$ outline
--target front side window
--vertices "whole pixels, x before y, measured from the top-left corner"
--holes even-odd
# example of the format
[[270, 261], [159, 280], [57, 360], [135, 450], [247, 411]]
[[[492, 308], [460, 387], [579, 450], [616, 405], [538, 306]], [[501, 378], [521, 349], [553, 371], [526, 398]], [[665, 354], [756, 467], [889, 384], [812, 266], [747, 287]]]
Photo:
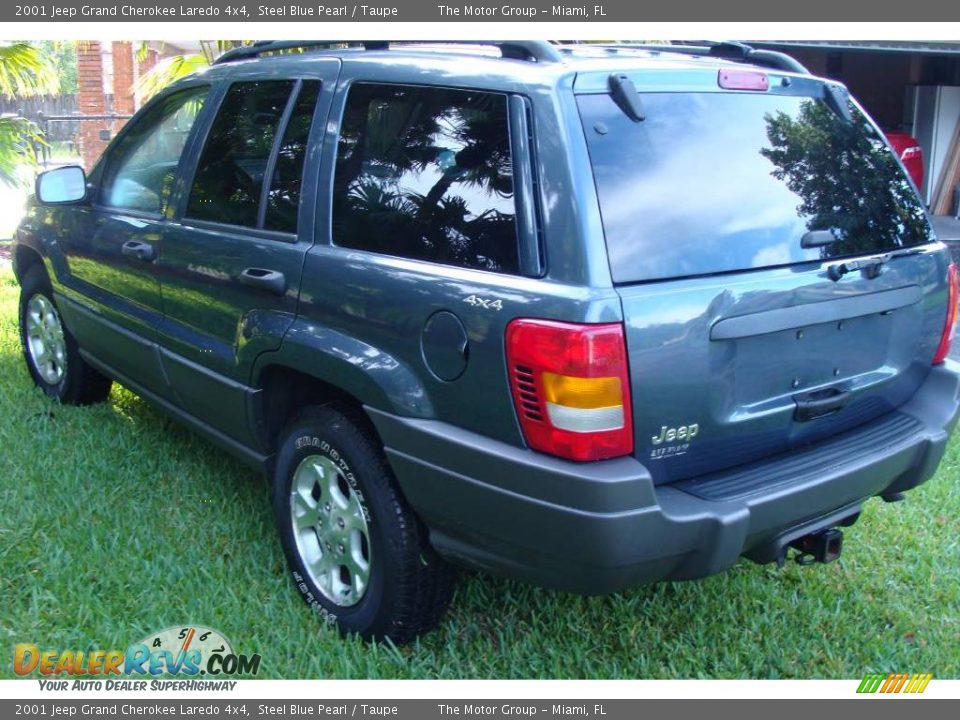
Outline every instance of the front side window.
[[336, 165], [333, 210], [333, 240], [338, 245], [392, 255], [490, 271], [515, 273], [519, 270], [512, 166], [506, 95], [495, 93], [449, 89], [358, 83], [350, 90], [343, 118]]
[[171, 195], [178, 165], [189, 134], [202, 107], [208, 91], [205, 86], [177, 92], [159, 101], [131, 126], [108, 157], [101, 193], [101, 202], [108, 207], [158, 214], [163, 212]]

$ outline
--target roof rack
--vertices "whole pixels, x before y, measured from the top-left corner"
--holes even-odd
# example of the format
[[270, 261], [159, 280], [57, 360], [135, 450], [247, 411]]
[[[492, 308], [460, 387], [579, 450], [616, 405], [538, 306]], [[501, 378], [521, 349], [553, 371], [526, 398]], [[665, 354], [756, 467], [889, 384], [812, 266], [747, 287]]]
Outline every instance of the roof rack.
[[365, 50], [386, 50], [393, 46], [402, 45], [487, 46], [499, 49], [502, 58], [523, 60], [542, 63], [563, 63], [563, 57], [553, 45], [546, 41], [419, 41], [413, 42], [365, 41], [355, 42], [319, 40], [315, 41], [259, 41], [247, 46], [230, 49], [212, 63], [217, 65], [256, 57], [266, 53], [316, 48], [332, 48], [344, 45], [361, 47]]
[[[683, 54], [699, 56], [706, 56], [759, 65], [770, 68], [809, 75], [808, 69], [792, 57], [780, 52], [756, 49], [749, 45], [734, 41], [723, 42], [708, 42], [704, 44], [635, 44], [631, 43], [588, 45], [584, 47], [598, 47], [613, 50], [640, 50]], [[574, 44], [565, 48], [577, 48]]]

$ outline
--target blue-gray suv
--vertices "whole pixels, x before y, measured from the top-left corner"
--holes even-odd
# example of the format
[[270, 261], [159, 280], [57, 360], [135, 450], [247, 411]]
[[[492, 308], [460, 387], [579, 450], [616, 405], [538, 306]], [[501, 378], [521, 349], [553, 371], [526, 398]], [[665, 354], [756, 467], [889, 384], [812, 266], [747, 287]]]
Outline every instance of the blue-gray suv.
[[957, 314], [957, 275], [905, 171], [877, 128], [840, 84], [812, 76], [789, 57], [732, 43], [688, 47], [559, 46], [541, 42], [334, 45], [272, 42], [232, 50], [214, 65], [155, 96], [117, 136], [90, 173], [68, 166], [43, 173], [15, 241], [15, 273], [22, 287], [19, 324], [27, 367], [38, 387], [64, 403], [103, 401], [116, 380], [273, 477], [276, 518], [295, 587], [320, 617], [347, 632], [404, 643], [437, 624], [454, 588], [451, 562], [580, 593], [606, 593], [662, 579], [690, 579], [721, 572], [744, 555], [759, 562], [832, 561], [868, 498], [896, 499], [934, 474], [958, 415], [960, 367], [946, 358]]

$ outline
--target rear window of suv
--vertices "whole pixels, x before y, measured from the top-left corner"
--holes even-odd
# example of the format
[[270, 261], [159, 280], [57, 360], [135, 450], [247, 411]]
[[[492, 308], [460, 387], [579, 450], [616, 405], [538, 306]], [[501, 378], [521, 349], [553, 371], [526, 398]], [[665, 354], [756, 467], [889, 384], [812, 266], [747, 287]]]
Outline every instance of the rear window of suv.
[[[578, 96], [579, 108], [586, 132], [614, 282], [624, 283], [768, 267], [893, 249], [929, 242], [929, 228], [922, 205], [892, 153], [867, 119], [854, 107], [852, 123], [844, 120], [823, 101], [807, 97], [738, 93], [677, 93], [642, 93], [645, 120], [634, 123], [607, 94]], [[832, 230], [840, 240], [826, 247], [801, 248], [801, 237], [810, 230]]]

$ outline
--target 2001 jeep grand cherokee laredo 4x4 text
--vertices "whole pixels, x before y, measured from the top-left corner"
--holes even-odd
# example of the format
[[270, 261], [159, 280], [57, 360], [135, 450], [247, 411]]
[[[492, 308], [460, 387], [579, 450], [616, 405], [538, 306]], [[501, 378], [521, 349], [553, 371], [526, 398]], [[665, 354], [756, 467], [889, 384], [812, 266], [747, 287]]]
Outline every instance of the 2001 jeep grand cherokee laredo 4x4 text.
[[541, 41], [446, 45], [370, 43], [350, 50], [268, 42], [226, 53], [215, 66], [160, 93], [129, 122], [87, 177], [77, 166], [44, 173], [16, 237], [15, 273], [22, 286], [20, 324], [27, 365], [36, 384], [65, 403], [98, 402], [115, 379], [273, 475], [276, 518], [295, 585], [319, 615], [365, 637], [406, 641], [435, 625], [449, 601], [453, 577], [443, 558], [540, 584], [585, 593], [604, 593], [665, 578], [697, 578], [726, 569], [743, 554], [759, 562], [782, 561], [790, 546], [810, 559], [831, 560], [867, 498], [895, 499], [934, 474], [957, 416], [960, 373], [946, 357], [956, 317], [957, 275], [901, 165], [880, 133], [840, 85], [813, 77], [788, 57], [735, 44], [676, 48], [559, 48]]

